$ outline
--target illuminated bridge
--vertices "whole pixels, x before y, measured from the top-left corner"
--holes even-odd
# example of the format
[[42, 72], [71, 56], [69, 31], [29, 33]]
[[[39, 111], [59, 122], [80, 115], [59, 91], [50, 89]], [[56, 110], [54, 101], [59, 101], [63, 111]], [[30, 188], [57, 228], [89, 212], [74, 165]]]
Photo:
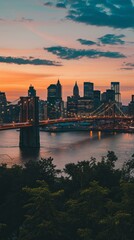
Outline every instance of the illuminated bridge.
[[56, 124], [73, 122], [92, 121], [101, 121], [99, 120], [111, 121], [115, 122], [116, 121], [122, 122], [130, 121], [128, 122], [134, 121], [134, 117], [128, 116], [124, 114], [116, 103], [112, 103], [104, 104], [100, 105], [97, 109], [92, 112], [87, 116], [83, 116], [81, 115], [68, 118], [51, 119], [39, 121], [39, 115], [38, 104], [39, 98], [37, 97], [21, 97], [20, 100], [20, 122], [18, 123], [2, 124], [0, 126], [0, 131], [4, 130], [15, 129], [20, 129], [20, 144], [19, 142], [20, 147], [40, 147], [39, 127], [44, 126]]

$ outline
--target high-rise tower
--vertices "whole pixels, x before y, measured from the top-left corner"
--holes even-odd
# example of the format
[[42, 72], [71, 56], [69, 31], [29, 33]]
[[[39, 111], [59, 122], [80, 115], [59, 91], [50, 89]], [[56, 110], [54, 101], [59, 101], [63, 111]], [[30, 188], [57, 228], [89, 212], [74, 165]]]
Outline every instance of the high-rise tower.
[[88, 98], [93, 99], [94, 94], [93, 93], [94, 88], [94, 84], [90, 82], [84, 82], [84, 97]]
[[111, 82], [111, 89], [115, 91], [115, 101], [118, 103], [122, 102], [121, 101], [120, 86], [120, 83], [118, 82]]
[[46, 89], [48, 90], [47, 96], [47, 100], [50, 101], [55, 101], [57, 97], [57, 86], [54, 84], [53, 84], [49, 85], [50, 86]]
[[79, 95], [79, 88], [77, 84], [77, 83], [76, 81], [73, 89], [73, 97], [77, 98], [81, 97]]
[[57, 86], [56, 84], [57, 88], [57, 98], [58, 100], [62, 100], [62, 87], [59, 80], [57, 82]]

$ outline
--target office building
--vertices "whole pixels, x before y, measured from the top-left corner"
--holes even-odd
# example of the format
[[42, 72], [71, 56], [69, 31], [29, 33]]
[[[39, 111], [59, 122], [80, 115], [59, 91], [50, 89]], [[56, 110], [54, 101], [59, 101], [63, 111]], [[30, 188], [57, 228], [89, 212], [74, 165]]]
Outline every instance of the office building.
[[84, 97], [80, 97], [78, 100], [77, 113], [78, 115], [89, 116], [89, 115], [94, 109], [94, 101], [92, 99]]
[[0, 92], [0, 121], [1, 123], [6, 122], [6, 109], [7, 101], [5, 92]]
[[51, 84], [47, 89], [48, 90], [47, 95], [47, 100], [50, 101], [55, 101], [57, 97], [57, 86], [55, 84]]
[[118, 82], [111, 82], [111, 89], [114, 90], [115, 94], [115, 101], [118, 103], [122, 102], [121, 101], [120, 87], [120, 83]]
[[132, 95], [132, 97], [131, 101], [128, 106], [128, 111], [130, 116], [134, 116], [134, 95]]
[[93, 96], [94, 103], [94, 107], [95, 109], [100, 106], [100, 104], [101, 92], [99, 90], [95, 90], [93, 91], [94, 97]]
[[47, 97], [47, 117], [51, 119], [55, 119], [61, 117], [62, 105], [63, 105], [62, 102], [62, 87], [59, 80], [58, 80], [57, 84], [52, 84], [49, 86], [47, 90], [48, 90]]
[[106, 92], [106, 101], [107, 103], [112, 102], [116, 101], [115, 100], [115, 91], [110, 89], [107, 89]]
[[76, 97], [72, 96], [68, 96], [67, 99], [67, 116], [70, 117], [75, 116], [77, 113], [78, 109], [77, 105], [78, 107], [78, 99]]
[[93, 99], [94, 93], [93, 95], [94, 88], [94, 84], [90, 82], [84, 82], [84, 97], [88, 98]]
[[75, 82], [75, 84], [73, 88], [73, 97], [77, 99], [78, 98], [80, 97], [79, 92], [79, 88], [77, 84], [77, 82]]
[[57, 98], [58, 100], [62, 100], [62, 87], [59, 80], [57, 82], [56, 88], [57, 86]]

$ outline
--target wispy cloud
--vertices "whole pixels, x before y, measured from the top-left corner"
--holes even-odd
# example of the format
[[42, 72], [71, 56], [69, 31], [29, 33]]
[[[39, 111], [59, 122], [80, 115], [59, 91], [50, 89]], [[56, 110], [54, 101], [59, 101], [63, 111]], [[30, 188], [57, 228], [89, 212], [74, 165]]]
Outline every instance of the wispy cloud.
[[10, 24], [15, 23], [30, 23], [34, 22], [34, 19], [30, 18], [20, 17], [22, 18], [8, 19], [4, 18], [0, 18], [0, 22], [3, 23], [12, 23]]
[[27, 18], [23, 17], [19, 19], [16, 19], [13, 21], [18, 22], [33, 22], [34, 20], [30, 18]]
[[130, 71], [134, 70], [134, 63], [128, 63], [124, 62], [123, 65], [124, 66], [119, 69], [122, 70], [126, 70]]
[[117, 52], [103, 51], [96, 50], [92, 49], [84, 50], [86, 49], [77, 49], [65, 47], [59, 46], [55, 46], [51, 47], [45, 48], [43, 49], [48, 51], [56, 55], [62, 59], [70, 60], [73, 59], [79, 59], [84, 57], [91, 58], [98, 58], [102, 57], [111, 58], [125, 58], [125, 55], [121, 53]]
[[56, 7], [61, 8], [66, 8], [66, 7], [65, 3], [61, 2], [58, 2], [56, 5]]
[[0, 56], [0, 63], [16, 64], [21, 65], [28, 65], [26, 64], [35, 65], [40, 65], [55, 66], [61, 66], [61, 64], [62, 63], [53, 61], [42, 59], [35, 58], [37, 59], [35, 59], [32, 57], [27, 58], [23, 57], [18, 58], [9, 56], [8, 57]]
[[77, 39], [77, 41], [78, 41], [83, 45], [91, 46], [92, 45], [98, 45], [96, 46], [105, 45], [122, 45], [126, 43], [124, 40], [121, 39], [125, 37], [126, 36], [122, 34], [118, 35], [112, 34], [107, 34], [97, 39], [95, 40], [97, 41], [92, 41], [88, 39]]
[[83, 45], [91, 46], [92, 45], [96, 45], [96, 42], [90, 40], [84, 39], [80, 39], [82, 38], [76, 40], [78, 41]]
[[[115, 28], [134, 28], [134, 20], [133, 22], [134, 14], [134, 5], [132, 1], [130, 0], [98, 0], [80, 0], [75, 0], [71, 1], [69, 0], [65, 0], [67, 1], [63, 1], [63, 3], [66, 7], [68, 9], [68, 13], [66, 17], [66, 18], [76, 22], [79, 22], [92, 25], [101, 26], [107, 26]], [[43, 5], [51, 6], [55, 6], [59, 7], [61, 3], [61, 1], [57, 0], [50, 0], [52, 1], [47, 2]]]
[[125, 41], [121, 39], [125, 37], [125, 35], [121, 34], [119, 35], [111, 34], [107, 34], [103, 36], [99, 38], [98, 37], [99, 43], [106, 45], [108, 44], [111, 45], [116, 45], [121, 44], [121, 45], [125, 44]]

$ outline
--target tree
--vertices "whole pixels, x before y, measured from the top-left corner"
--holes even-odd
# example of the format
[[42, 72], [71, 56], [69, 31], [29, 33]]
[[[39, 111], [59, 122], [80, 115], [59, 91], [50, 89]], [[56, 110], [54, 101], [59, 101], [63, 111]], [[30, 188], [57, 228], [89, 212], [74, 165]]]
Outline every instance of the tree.
[[122, 178], [127, 181], [134, 181], [134, 154], [133, 154], [131, 159], [127, 160], [129, 161], [124, 162], [122, 169]]
[[43, 239], [52, 240], [67, 239], [67, 237], [63, 235], [62, 230], [62, 225], [63, 223], [65, 218], [64, 213], [59, 211], [56, 207], [56, 202], [59, 201], [59, 200], [63, 193], [63, 191], [60, 191], [52, 193], [50, 191], [47, 184], [43, 181], [38, 181], [38, 187], [32, 188], [24, 188], [24, 191], [29, 195], [28, 202], [25, 206], [24, 205], [26, 211], [25, 220], [21, 228], [20, 229], [20, 233], [19, 240], [41, 240]]

